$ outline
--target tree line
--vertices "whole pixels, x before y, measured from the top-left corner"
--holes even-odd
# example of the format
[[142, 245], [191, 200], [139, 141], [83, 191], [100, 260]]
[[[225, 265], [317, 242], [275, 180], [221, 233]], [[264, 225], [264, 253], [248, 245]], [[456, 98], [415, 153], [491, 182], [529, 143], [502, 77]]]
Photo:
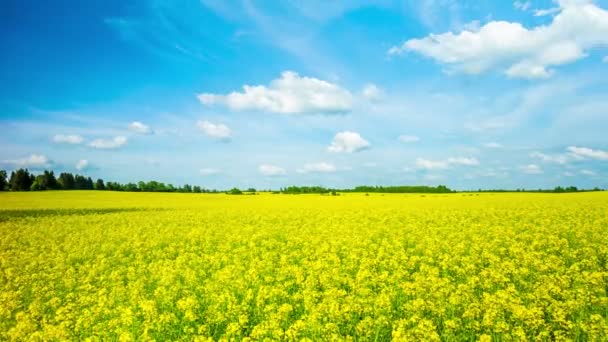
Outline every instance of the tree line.
[[167, 184], [155, 181], [131, 183], [122, 184], [118, 182], [106, 182], [102, 179], [97, 179], [95, 182], [91, 177], [65, 172], [60, 173], [59, 176], [55, 176], [54, 172], [46, 170], [43, 173], [36, 175], [23, 168], [12, 172], [9, 177], [6, 171], [0, 169], [0, 190], [19, 191], [67, 190], [101, 190], [118, 191], [141, 192], [174, 192], [215, 193], [220, 191], [206, 189], [199, 186], [193, 186], [186, 184], [182, 186], [176, 187], [171, 184]]
[[[175, 186], [156, 181], [141, 182], [133, 183], [105, 182], [101, 178], [94, 181], [91, 177], [67, 172], [63, 172], [56, 176], [53, 171], [46, 170], [37, 175], [31, 173], [26, 169], [22, 168], [11, 172], [10, 177], [5, 170], [0, 170], [0, 191], [32, 191], [55, 190], [100, 190], [138, 192], [172, 192], [195, 193], [220, 193], [224, 192], [231, 195], [256, 194], [256, 188], [249, 188], [245, 190], [234, 188], [226, 191], [222, 191], [186, 184], [182, 186]], [[458, 192], [443, 185], [434, 187], [430, 186], [364, 186], [344, 189], [330, 188], [319, 186], [290, 186], [282, 188], [278, 191], [272, 191], [273, 193], [292, 194], [333, 194], [356, 192], [363, 193], [449, 193]], [[579, 189], [573, 186], [565, 187], [558, 186], [553, 189], [528, 190], [524, 189], [508, 190], [503, 189], [487, 190], [477, 190], [477, 192], [528, 192], [561, 193], [592, 191], [602, 191], [598, 188], [590, 189]]]

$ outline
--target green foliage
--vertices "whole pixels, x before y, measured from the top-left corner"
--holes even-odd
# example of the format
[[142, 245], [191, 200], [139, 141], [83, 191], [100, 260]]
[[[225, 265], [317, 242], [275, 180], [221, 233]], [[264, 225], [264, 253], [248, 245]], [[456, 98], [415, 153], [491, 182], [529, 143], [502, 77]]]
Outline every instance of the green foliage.
[[18, 169], [17, 171], [11, 172], [10, 182], [10, 191], [29, 191], [31, 187], [35, 180], [35, 176], [30, 174], [27, 169]]
[[7, 172], [4, 170], [0, 170], [0, 191], [4, 191], [7, 190], [8, 184], [7, 176]]
[[103, 180], [101, 179], [97, 179], [96, 184], [95, 182], [94, 189], [97, 190], [105, 190], [105, 185]]
[[227, 192], [227, 194], [234, 195], [242, 195], [243, 193], [240, 189], [236, 188], [233, 188]]

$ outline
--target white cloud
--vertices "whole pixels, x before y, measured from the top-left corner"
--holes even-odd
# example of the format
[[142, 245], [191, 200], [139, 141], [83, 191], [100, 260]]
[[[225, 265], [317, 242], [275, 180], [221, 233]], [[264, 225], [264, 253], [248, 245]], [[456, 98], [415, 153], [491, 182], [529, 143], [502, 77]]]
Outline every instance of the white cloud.
[[90, 147], [100, 149], [114, 149], [119, 148], [125, 145], [128, 141], [126, 137], [122, 136], [117, 136], [110, 140], [106, 139], [96, 139], [90, 142], [89, 145]]
[[337, 152], [335, 153], [345, 152], [349, 153], [358, 152], [366, 149], [370, 147], [370, 143], [361, 137], [359, 133], [355, 132], [348, 131], [344, 131], [336, 134], [331, 144], [327, 149], [331, 152]]
[[575, 176], [575, 174], [571, 172], [567, 171], [562, 174], [567, 177], [571, 177]]
[[367, 162], [362, 165], [365, 167], [370, 168], [374, 168], [378, 166], [379, 165], [375, 162]]
[[53, 142], [58, 143], [77, 144], [81, 144], [84, 140], [83, 136], [77, 135], [68, 135], [58, 134], [52, 137]]
[[522, 172], [523, 172], [527, 174], [540, 174], [544, 172], [542, 170], [538, 165], [534, 164], [529, 164], [521, 167]]
[[587, 176], [596, 176], [597, 174], [597, 173], [591, 170], [585, 169], [584, 169], [580, 171], [581, 174]]
[[474, 166], [479, 165], [479, 161], [475, 158], [458, 157], [456, 158], [448, 158], [447, 161], [448, 164], [453, 165]]
[[415, 160], [416, 167], [429, 170], [446, 169], [450, 166], [449, 165], [446, 161], [435, 161], [421, 158], [419, 158]]
[[399, 141], [405, 143], [409, 143], [416, 142], [420, 141], [420, 138], [418, 136], [410, 135], [400, 135], [398, 138]]
[[513, 5], [514, 7], [515, 8], [522, 11], [527, 11], [531, 6], [532, 5], [530, 1], [520, 2], [522, 1], [515, 1]]
[[232, 136], [232, 132], [230, 128], [223, 124], [215, 124], [208, 121], [198, 121], [197, 126], [204, 134], [212, 138], [220, 140], [229, 140]]
[[534, 10], [534, 16], [539, 17], [543, 16], [552, 15], [560, 12], [562, 8], [556, 7], [552, 8], [544, 9], [538, 9]]
[[540, 159], [545, 162], [548, 162], [560, 164], [565, 164], [569, 162], [569, 159], [567, 155], [548, 155], [541, 152], [539, 152], [535, 151], [530, 154], [531, 157]]
[[48, 167], [51, 163], [49, 159], [46, 156], [37, 154], [32, 154], [28, 157], [14, 160], [5, 160], [4, 163], [11, 164], [17, 167], [22, 168], [35, 168]]
[[451, 157], [444, 160], [432, 160], [421, 158], [417, 158], [415, 162], [416, 167], [422, 169], [431, 170], [446, 169], [452, 166], [475, 166], [479, 165], [479, 161], [475, 158], [461, 157]]
[[595, 150], [590, 148], [573, 146], [571, 146], [566, 149], [570, 152], [575, 156], [580, 158], [584, 158], [600, 160], [608, 160], [608, 151], [599, 150]]
[[198, 95], [198, 99], [205, 105], [221, 104], [235, 111], [257, 110], [285, 114], [306, 114], [323, 113], [328, 114], [349, 112], [352, 107], [352, 96], [349, 91], [329, 82], [310, 77], [302, 77], [291, 71], [284, 71], [280, 78], [272, 81], [269, 86], [259, 85], [255, 86], [243, 85], [243, 92], [234, 92], [224, 95], [205, 93]]
[[473, 74], [478, 74], [493, 69], [501, 69], [508, 77], [519, 78], [548, 78], [554, 73], [550, 67], [572, 63], [587, 56], [589, 49], [608, 45], [608, 12], [587, 0], [559, 0], [559, 11], [550, 24], [537, 26], [529, 29], [517, 22], [491, 21], [475, 31], [449, 32], [441, 34], [433, 34], [421, 39], [412, 39], [390, 49], [388, 53], [392, 55], [413, 51], [429, 57], [453, 70]]
[[383, 90], [374, 84], [369, 83], [365, 86], [362, 91], [362, 94], [364, 98], [370, 101], [375, 102], [382, 100], [384, 98], [384, 94]]
[[130, 130], [136, 133], [143, 134], [151, 134], [152, 132], [151, 128], [147, 125], [143, 124], [144, 123], [137, 121], [133, 121], [135, 122], [130, 123], [128, 127]]
[[261, 174], [265, 176], [279, 176], [286, 175], [286, 170], [283, 168], [277, 166], [265, 164], [261, 165], [260, 165], [258, 169]]
[[501, 143], [493, 142], [483, 143], [483, 147], [487, 148], [496, 149], [503, 148], [503, 145], [499, 144]]
[[334, 172], [336, 171], [336, 167], [332, 164], [324, 162], [319, 162], [321, 163], [315, 163], [305, 164], [302, 169], [298, 169], [297, 172], [300, 173], [329, 173]]
[[89, 165], [89, 164], [88, 160], [82, 159], [76, 163], [75, 168], [80, 171], [86, 169]]
[[212, 168], [203, 168], [199, 170], [199, 173], [204, 176], [207, 176], [217, 174], [220, 172], [218, 169]]

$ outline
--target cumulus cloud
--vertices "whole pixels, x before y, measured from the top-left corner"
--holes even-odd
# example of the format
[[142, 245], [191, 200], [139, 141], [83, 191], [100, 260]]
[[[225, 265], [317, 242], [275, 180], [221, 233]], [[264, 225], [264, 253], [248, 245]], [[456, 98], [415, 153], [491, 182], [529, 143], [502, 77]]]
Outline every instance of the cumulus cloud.
[[51, 162], [46, 156], [38, 154], [32, 154], [28, 157], [12, 160], [5, 160], [4, 163], [13, 165], [20, 168], [39, 168], [46, 167], [50, 166]]
[[398, 138], [399, 141], [405, 143], [411, 143], [420, 141], [420, 139], [418, 136], [412, 135], [400, 135]]
[[207, 176], [217, 174], [220, 172], [218, 169], [212, 168], [203, 168], [199, 170], [199, 173], [204, 176]]
[[598, 150], [593, 149], [585, 147], [570, 146], [566, 149], [576, 157], [580, 158], [589, 159], [601, 160], [603, 161], [608, 160], [608, 151]]
[[119, 148], [123, 146], [127, 143], [128, 139], [126, 137], [122, 136], [117, 136], [112, 139], [96, 139], [90, 142], [89, 145], [90, 147], [98, 149], [115, 149]]
[[338, 153], [344, 152], [349, 153], [358, 152], [366, 149], [371, 146], [369, 142], [362, 138], [360, 134], [356, 132], [344, 131], [336, 134], [331, 144], [328, 148], [328, 151]]
[[364, 98], [370, 101], [375, 102], [382, 100], [384, 98], [384, 94], [383, 90], [374, 84], [370, 83], [365, 86], [362, 91], [362, 94]]
[[232, 132], [230, 128], [223, 124], [215, 124], [208, 121], [198, 121], [197, 126], [204, 134], [212, 138], [219, 140], [230, 140], [232, 136]]
[[68, 135], [58, 134], [54, 136], [53, 135], [52, 141], [56, 143], [76, 144], [80, 144], [83, 143], [84, 139], [82, 136], [78, 135]]
[[415, 52], [431, 58], [453, 70], [471, 74], [477, 74], [494, 69], [501, 69], [508, 77], [533, 79], [550, 77], [553, 73], [552, 67], [574, 62], [587, 56], [589, 50], [608, 45], [608, 12], [594, 4], [589, 0], [559, 0], [559, 11], [550, 24], [527, 28], [518, 22], [492, 21], [476, 30], [456, 33], [450, 32], [439, 34], [432, 34], [424, 38], [407, 40], [402, 45], [393, 47], [388, 51], [391, 55]]
[[321, 163], [313, 163], [305, 164], [302, 168], [297, 170], [298, 173], [329, 173], [334, 172], [336, 171], [336, 167], [332, 164], [324, 162], [319, 162]]
[[527, 174], [540, 174], [544, 172], [542, 170], [538, 165], [534, 164], [529, 164], [521, 167], [522, 172], [523, 172]]
[[537, 158], [545, 162], [555, 163], [560, 164], [565, 164], [569, 162], [569, 159], [567, 155], [550, 155], [535, 151], [537, 152], [531, 152], [530, 156], [534, 158]]
[[587, 176], [596, 176], [597, 174], [597, 173], [591, 170], [585, 169], [584, 169], [580, 171], [581, 174]]
[[80, 171], [86, 169], [89, 165], [89, 164], [88, 160], [82, 159], [76, 163], [75, 168]]
[[151, 134], [152, 132], [151, 128], [147, 125], [143, 124], [144, 123], [137, 121], [133, 121], [135, 122], [130, 123], [128, 127], [130, 130], [136, 133], [141, 134]]
[[254, 110], [285, 114], [299, 114], [320, 113], [325, 114], [342, 113], [350, 111], [352, 107], [352, 96], [349, 91], [335, 84], [322, 80], [310, 77], [302, 77], [291, 71], [284, 71], [280, 78], [272, 81], [268, 86], [260, 85], [252, 86], [244, 84], [242, 92], [233, 92], [224, 95], [207, 93], [199, 94], [198, 99], [205, 105], [221, 104], [234, 111], [241, 111]]
[[451, 157], [444, 160], [432, 160], [421, 158], [417, 158], [415, 162], [416, 167], [421, 169], [432, 170], [446, 169], [452, 166], [475, 166], [479, 165], [479, 161], [475, 158], [463, 157]]
[[279, 176], [286, 175], [286, 171], [285, 169], [278, 166], [266, 164], [261, 164], [258, 169], [261, 174], [265, 176], [271, 176], [269, 177], [275, 176]]

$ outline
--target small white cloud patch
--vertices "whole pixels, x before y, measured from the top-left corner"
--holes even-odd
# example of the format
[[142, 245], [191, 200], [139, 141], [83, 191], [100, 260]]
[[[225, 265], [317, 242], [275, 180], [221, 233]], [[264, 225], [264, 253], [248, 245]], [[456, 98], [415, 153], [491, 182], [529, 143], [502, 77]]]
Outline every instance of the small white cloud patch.
[[148, 135], [146, 134], [151, 134], [152, 132], [151, 128], [147, 125], [143, 124], [144, 123], [137, 121], [133, 121], [135, 122], [130, 123], [128, 127], [130, 130], [136, 133], [141, 134]]
[[334, 172], [338, 169], [332, 164], [324, 162], [319, 162], [321, 163], [313, 163], [305, 164], [303, 168], [297, 170], [298, 173], [329, 173]]
[[479, 165], [479, 161], [475, 158], [469, 157], [451, 157], [444, 160], [432, 160], [421, 158], [417, 158], [415, 162], [416, 167], [420, 169], [433, 170], [446, 169], [452, 166], [475, 166]]
[[82, 159], [76, 163], [75, 168], [80, 171], [86, 169], [89, 165], [89, 164], [88, 160]]
[[411, 143], [420, 141], [420, 139], [418, 136], [412, 135], [400, 135], [398, 138], [399, 141], [405, 143]]
[[585, 169], [584, 169], [580, 171], [581, 174], [587, 176], [596, 176], [597, 174], [597, 173], [591, 170]]
[[232, 130], [227, 126], [223, 124], [215, 124], [208, 121], [198, 121], [197, 126], [204, 134], [212, 138], [219, 140], [230, 140], [232, 136]]
[[199, 170], [199, 173], [204, 176], [207, 176], [217, 174], [220, 172], [218, 169], [212, 168], [203, 168]]
[[371, 84], [368, 84], [363, 88], [362, 93], [363, 97], [368, 100], [373, 102], [377, 102], [383, 99], [384, 97], [384, 91], [380, 88], [374, 84], [370, 83]]
[[258, 169], [259, 171], [262, 175], [271, 177], [278, 176], [286, 175], [286, 170], [283, 168], [278, 166], [266, 164], [261, 164]]
[[90, 142], [89, 145], [90, 147], [98, 149], [116, 149], [126, 145], [126, 144], [128, 140], [126, 137], [122, 136], [117, 136], [112, 139], [108, 140], [109, 139], [96, 139]]
[[68, 135], [58, 134], [54, 136], [53, 135], [52, 141], [56, 143], [75, 144], [79, 144], [83, 143], [84, 139], [82, 136], [78, 135]]
[[571, 146], [566, 149], [576, 157], [586, 159], [590, 159], [601, 160], [603, 161], [608, 160], [608, 151], [598, 150], [590, 148], [584, 147]]
[[348, 153], [359, 152], [368, 148], [371, 146], [369, 142], [362, 138], [360, 134], [356, 132], [344, 131], [336, 134], [331, 144], [328, 148], [328, 151], [338, 153]]
[[523, 173], [530, 174], [542, 174], [543, 172], [541, 168], [538, 165], [534, 164], [527, 164], [529, 165], [522, 166], [521, 169]]
[[498, 149], [504, 147], [500, 143], [494, 142], [483, 143], [483, 147], [493, 149]]

